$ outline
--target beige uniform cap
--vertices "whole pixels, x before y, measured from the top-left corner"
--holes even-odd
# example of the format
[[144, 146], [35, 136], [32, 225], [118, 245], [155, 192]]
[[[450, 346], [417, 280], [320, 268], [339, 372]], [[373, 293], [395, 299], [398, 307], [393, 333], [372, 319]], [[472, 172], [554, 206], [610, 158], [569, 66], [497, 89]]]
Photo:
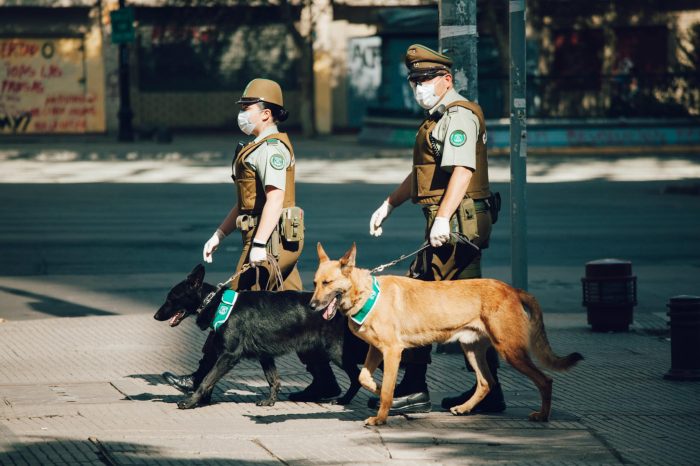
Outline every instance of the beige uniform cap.
[[407, 49], [405, 57], [405, 64], [409, 71], [409, 77], [441, 72], [449, 72], [453, 62], [449, 57], [422, 45], [418, 44], [413, 44]]
[[241, 98], [237, 102], [237, 104], [250, 104], [260, 102], [267, 102], [283, 108], [283, 100], [282, 91], [280, 85], [276, 82], [268, 79], [256, 78], [251, 81], [246, 87]]

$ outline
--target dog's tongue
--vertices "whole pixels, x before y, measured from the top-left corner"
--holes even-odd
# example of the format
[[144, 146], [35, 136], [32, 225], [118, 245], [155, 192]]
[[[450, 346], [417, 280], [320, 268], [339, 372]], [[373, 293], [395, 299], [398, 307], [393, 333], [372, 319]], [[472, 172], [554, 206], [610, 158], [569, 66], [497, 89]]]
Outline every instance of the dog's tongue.
[[169, 323], [171, 327], [177, 326], [180, 322], [180, 319], [183, 313], [182, 311], [178, 311], [177, 313], [170, 318]]
[[337, 297], [334, 297], [333, 299], [324, 310], [323, 317], [324, 319], [328, 320], [332, 317], [334, 312], [337, 299]]

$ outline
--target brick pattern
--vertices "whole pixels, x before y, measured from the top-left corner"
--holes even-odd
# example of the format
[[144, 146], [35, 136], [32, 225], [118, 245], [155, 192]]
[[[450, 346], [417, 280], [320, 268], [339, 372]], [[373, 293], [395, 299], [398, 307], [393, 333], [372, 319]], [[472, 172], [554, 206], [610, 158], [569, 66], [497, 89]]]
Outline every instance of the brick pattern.
[[[363, 389], [349, 407], [281, 401], [269, 408], [256, 407], [254, 402], [269, 391], [257, 361], [243, 361], [221, 381], [214, 392], [213, 405], [189, 411], [177, 410], [175, 404], [183, 395], [163, 383], [159, 375], [163, 371], [187, 372], [195, 368], [205, 335], [189, 321], [174, 330], [146, 315], [48, 319], [0, 324], [0, 465], [46, 464], [132, 464], [136, 465], [225, 464], [422, 464], [436, 461], [441, 464], [655, 464], [693, 464], [700, 453], [696, 440], [700, 435], [698, 384], [665, 381], [661, 377], [670, 365], [670, 343], [664, 335], [665, 319], [648, 314], [626, 334], [591, 333], [585, 324], [585, 315], [548, 315], [549, 335], [554, 351], [560, 354], [578, 350], [587, 358], [571, 372], [554, 374], [553, 420], [546, 425], [527, 422], [526, 415], [540, 404], [533, 384], [504, 363], [498, 373], [509, 403], [506, 412], [497, 415], [456, 417], [439, 410], [440, 397], [469, 388], [474, 376], [465, 369], [461, 354], [435, 354], [428, 376], [434, 407], [433, 413], [394, 417], [382, 428], [362, 428], [362, 420], [374, 413], [365, 406], [369, 394]], [[294, 354], [277, 360], [283, 384], [281, 399], [311, 380]], [[335, 368], [340, 383], [347, 387], [347, 377]]]

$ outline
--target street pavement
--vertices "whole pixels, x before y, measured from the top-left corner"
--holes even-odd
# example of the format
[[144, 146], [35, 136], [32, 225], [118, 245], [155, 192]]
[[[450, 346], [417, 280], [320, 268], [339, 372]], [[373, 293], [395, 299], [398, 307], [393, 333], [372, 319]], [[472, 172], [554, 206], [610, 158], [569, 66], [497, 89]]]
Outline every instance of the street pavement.
[[[699, 293], [700, 248], [696, 247], [700, 231], [700, 161], [694, 155], [540, 156], [528, 160], [528, 227], [529, 289], [542, 301], [549, 338], [556, 353], [581, 352], [586, 359], [568, 373], [550, 373], [555, 380], [552, 421], [545, 425], [527, 422], [527, 414], [538, 407], [538, 394], [530, 381], [504, 364], [499, 373], [509, 408], [502, 414], [455, 417], [439, 408], [440, 398], [465, 390], [473, 382], [460, 355], [434, 353], [429, 375], [433, 413], [391, 417], [388, 426], [366, 428], [361, 421], [372, 414], [363, 389], [349, 407], [285, 401], [288, 394], [311, 381], [294, 354], [277, 361], [283, 384], [281, 399], [274, 407], [257, 407], [254, 401], [267, 394], [267, 385], [257, 361], [243, 361], [217, 385], [211, 406], [184, 412], [175, 406], [182, 395], [162, 382], [162, 371], [187, 372], [195, 368], [205, 335], [189, 320], [174, 329], [151, 318], [169, 288], [201, 260], [201, 247], [235, 199], [227, 170], [233, 144], [224, 136], [189, 136], [164, 146], [153, 143], [118, 144], [99, 139], [4, 143], [0, 148], [0, 375], [0, 464], [213, 464], [314, 464], [700, 464], [700, 383], [662, 379], [671, 366], [671, 348], [666, 313], [670, 296]], [[346, 136], [297, 143], [299, 199], [307, 214], [307, 249], [299, 264], [305, 284], [310, 285], [316, 261], [313, 245], [320, 240], [333, 257], [357, 241], [360, 266], [372, 267], [419, 247], [420, 214], [410, 205], [394, 211], [378, 240], [367, 235], [368, 218], [390, 189], [407, 174], [411, 156], [403, 149], [365, 147]], [[585, 261], [606, 257], [631, 260], [638, 280], [638, 303], [629, 332], [593, 333], [580, 300]], [[510, 280], [510, 224], [507, 157], [491, 158], [493, 186], [503, 194], [505, 207], [484, 256], [484, 276]], [[224, 243], [207, 269], [212, 284], [226, 278], [239, 251], [235, 237]], [[343, 387], [349, 383], [341, 371], [335, 370]]]

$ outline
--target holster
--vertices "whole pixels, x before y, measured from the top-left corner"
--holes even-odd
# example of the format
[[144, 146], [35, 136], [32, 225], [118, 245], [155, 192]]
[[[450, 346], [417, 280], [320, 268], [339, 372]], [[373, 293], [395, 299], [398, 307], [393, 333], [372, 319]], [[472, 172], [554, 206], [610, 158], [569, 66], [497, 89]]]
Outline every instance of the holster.
[[501, 210], [501, 197], [499, 192], [492, 193], [488, 198], [484, 199], [487, 205], [491, 215], [491, 223], [494, 224], [497, 222], [500, 210]]

